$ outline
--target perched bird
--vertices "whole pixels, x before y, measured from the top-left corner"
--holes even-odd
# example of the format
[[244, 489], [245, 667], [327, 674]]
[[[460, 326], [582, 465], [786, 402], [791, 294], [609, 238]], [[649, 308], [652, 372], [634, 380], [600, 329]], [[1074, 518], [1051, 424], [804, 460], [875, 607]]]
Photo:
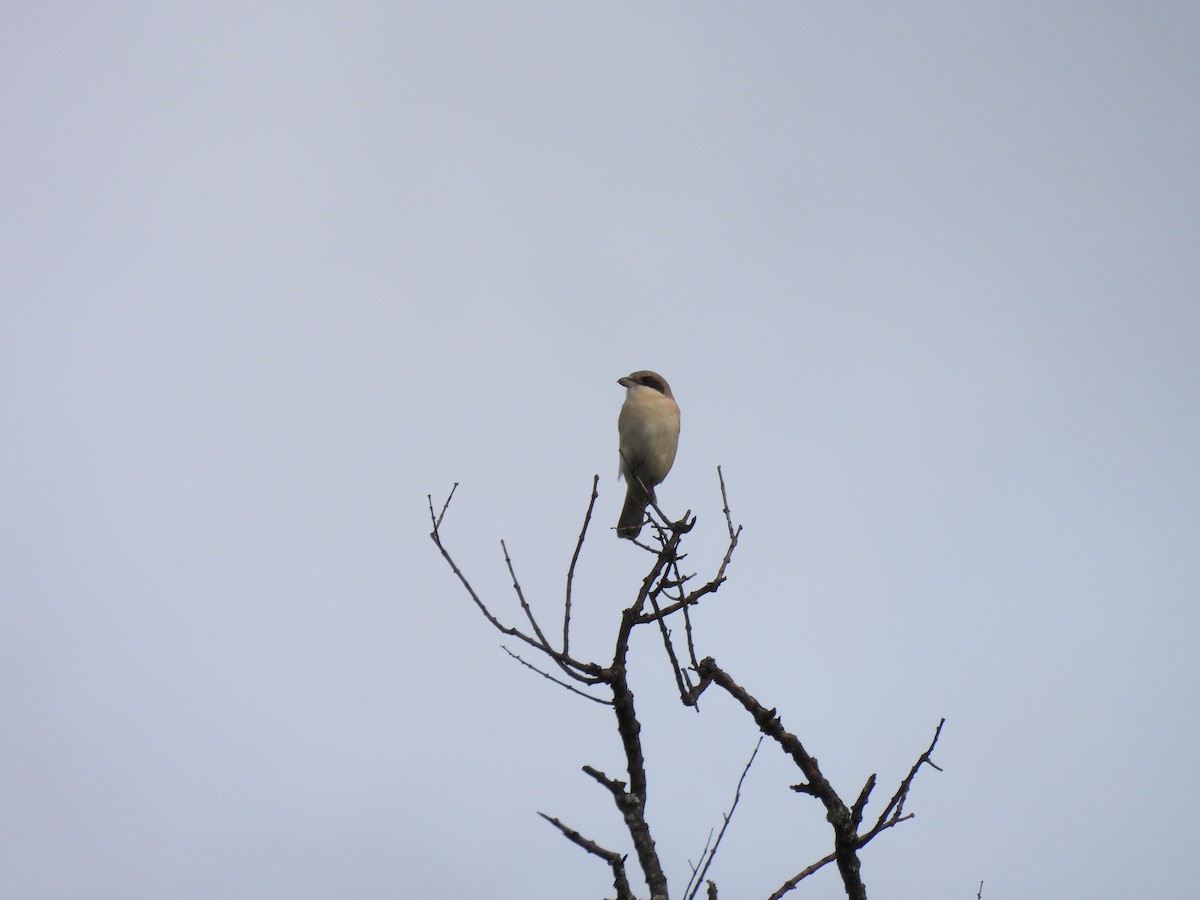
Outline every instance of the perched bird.
[[663, 481], [671, 468], [676, 454], [680, 425], [680, 413], [669, 386], [663, 377], [652, 371], [641, 370], [619, 379], [617, 383], [628, 390], [618, 418], [621, 460], [619, 473], [627, 482], [627, 493], [617, 526], [617, 535], [621, 538], [636, 538], [641, 531], [646, 507], [655, 498], [654, 487]]

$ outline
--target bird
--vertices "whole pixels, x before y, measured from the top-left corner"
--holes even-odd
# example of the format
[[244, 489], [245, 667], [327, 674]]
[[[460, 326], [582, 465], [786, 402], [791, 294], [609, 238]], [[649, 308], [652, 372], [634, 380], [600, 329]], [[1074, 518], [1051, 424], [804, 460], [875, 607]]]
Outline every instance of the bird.
[[667, 382], [660, 374], [647, 370], [640, 370], [618, 379], [617, 383], [626, 388], [626, 396], [618, 417], [619, 445], [621, 459], [619, 473], [627, 483], [627, 492], [616, 530], [619, 538], [635, 539], [640, 533], [647, 505], [655, 498], [654, 488], [664, 480], [673, 465], [677, 450], [680, 425], [680, 411]]

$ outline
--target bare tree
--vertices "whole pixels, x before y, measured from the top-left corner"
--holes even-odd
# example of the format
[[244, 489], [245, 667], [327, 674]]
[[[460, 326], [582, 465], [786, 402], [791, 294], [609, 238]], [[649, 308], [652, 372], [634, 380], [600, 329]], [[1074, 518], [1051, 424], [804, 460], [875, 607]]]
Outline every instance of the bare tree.
[[[526, 599], [503, 541], [501, 546], [515, 593], [528, 625], [519, 627], [503, 623], [476, 592], [443, 543], [442, 524], [458, 484], [454, 485], [438, 513], [430, 496], [431, 539], [484, 617], [501, 633], [522, 643], [547, 662], [540, 666], [504, 647], [518, 662], [575, 694], [612, 708], [625, 759], [625, 773], [617, 779], [587, 764], [582, 769], [611, 795], [632, 843], [641, 877], [653, 900], [669, 900], [667, 879], [646, 814], [647, 774], [640, 736], [641, 730], [626, 666], [633, 629], [643, 626], [658, 626], [682, 704], [696, 708], [701, 695], [712, 685], [728, 695], [747, 712], [765, 738], [770, 738], [794, 763], [804, 778], [791, 789], [818, 799], [833, 832], [833, 851], [787, 878], [769, 897], [778, 900], [826, 864], [835, 863], [850, 900], [866, 900], [858, 852], [880, 833], [914, 816], [904, 808], [916, 775], [925, 764], [937, 769], [931, 758], [945, 720], [939, 721], [931, 741], [870, 825], [864, 826], [867, 807], [877, 779], [872, 773], [851, 805], [846, 803], [822, 773], [818, 763], [796, 735], [786, 729], [775, 708], [764, 705], [710, 656], [698, 659], [689, 611], [723, 585], [742, 529], [732, 522], [723, 475], [717, 468], [728, 540], [726, 550], [709, 581], [695, 585], [695, 573], [683, 574], [681, 544], [696, 522], [690, 511], [673, 523], [652, 503], [658, 518], [651, 517], [655, 546], [637, 542], [653, 559], [631, 605], [621, 613], [612, 659], [603, 663], [577, 658], [570, 641], [573, 579], [598, 496], [598, 476], [594, 477], [591, 495], [567, 574], [563, 606], [561, 640], [551, 641]], [[553, 816], [539, 813], [571, 842], [603, 860], [611, 869], [617, 900], [635, 900], [627, 868], [628, 855], [598, 844]], [[717, 885], [706, 876], [735, 811], [744, 779], [754, 759], [753, 754], [738, 782], [737, 792], [714, 841], [711, 835], [680, 897], [692, 900], [704, 886], [709, 900], [717, 898]], [[683, 651], [677, 651], [668, 621], [683, 621]]]

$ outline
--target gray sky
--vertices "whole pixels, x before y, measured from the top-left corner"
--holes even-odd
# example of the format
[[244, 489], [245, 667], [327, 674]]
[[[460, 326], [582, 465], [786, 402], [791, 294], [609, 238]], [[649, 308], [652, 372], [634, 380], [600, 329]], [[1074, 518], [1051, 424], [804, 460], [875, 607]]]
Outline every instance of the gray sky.
[[[1197, 590], [1200, 585], [1200, 190], [1195, 4], [524, 4], [12, 4], [0, 14], [0, 422], [0, 895], [24, 898], [601, 897], [610, 874], [539, 820], [540, 809], [624, 850], [611, 799], [578, 770], [585, 762], [619, 775], [619, 746], [606, 709], [579, 701], [510, 662], [428, 541], [426, 499], [462, 482], [444, 532], [470, 577], [508, 620], [517, 616], [497, 542], [505, 537], [529, 597], [552, 617], [594, 472], [602, 475], [598, 519], [577, 575], [577, 643], [601, 659], [648, 561], [611, 532], [623, 493], [616, 479], [617, 377], [647, 367], [668, 377], [684, 412], [680, 456], [659, 497], [669, 511], [699, 514], [688, 561], [709, 574], [725, 540], [715, 469], [722, 464], [743, 538], [726, 586], [695, 617], [701, 647], [783, 717], [849, 797], [876, 771], [883, 801], [946, 716], [936, 772], [921, 773], [905, 823], [863, 853], [871, 896], [944, 900], [1023, 898], [1181, 896], [1194, 892]], [[711, 697], [699, 717], [678, 707], [660, 645], [647, 634], [632, 657], [651, 770], [650, 816], [676, 891], [728, 802], [756, 730], [725, 698]], [[798, 774], [765, 746], [714, 873], [725, 897], [761, 897], [830, 848], [819, 804], [787, 790]], [[794, 896], [838, 896], [829, 871]]]

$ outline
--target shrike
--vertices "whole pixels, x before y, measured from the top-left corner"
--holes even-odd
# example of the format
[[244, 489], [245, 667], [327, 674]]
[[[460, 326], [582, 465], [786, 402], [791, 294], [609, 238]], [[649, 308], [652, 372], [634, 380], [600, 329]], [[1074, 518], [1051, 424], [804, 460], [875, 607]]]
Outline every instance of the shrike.
[[619, 379], [617, 383], [628, 390], [618, 418], [621, 460], [619, 473], [627, 482], [627, 493], [617, 526], [617, 537], [634, 539], [640, 534], [647, 504], [655, 498], [654, 487], [663, 481], [671, 468], [676, 454], [680, 425], [680, 413], [669, 386], [663, 377], [652, 371], [641, 370]]

